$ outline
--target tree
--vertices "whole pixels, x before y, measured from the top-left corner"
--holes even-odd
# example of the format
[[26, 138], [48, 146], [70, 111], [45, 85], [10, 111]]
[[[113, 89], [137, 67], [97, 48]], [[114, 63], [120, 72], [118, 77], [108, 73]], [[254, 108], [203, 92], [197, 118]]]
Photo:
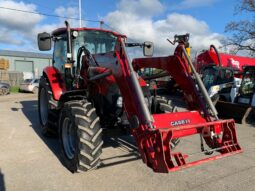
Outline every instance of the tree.
[[248, 14], [252, 16], [252, 19], [248, 20], [249, 19], [237, 21], [233, 21], [227, 24], [225, 28], [225, 32], [227, 32], [232, 33], [232, 37], [227, 40], [226, 45], [231, 47], [232, 51], [238, 52], [239, 51], [244, 51], [248, 52], [251, 56], [255, 56], [255, 0], [241, 0], [237, 7], [235, 12], [238, 14], [242, 14], [243, 13]]

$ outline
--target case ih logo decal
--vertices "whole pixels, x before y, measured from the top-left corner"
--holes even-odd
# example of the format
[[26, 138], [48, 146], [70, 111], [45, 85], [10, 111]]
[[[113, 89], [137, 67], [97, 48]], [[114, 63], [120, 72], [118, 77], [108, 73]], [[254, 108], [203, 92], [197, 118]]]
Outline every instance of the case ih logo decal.
[[187, 124], [191, 123], [190, 122], [190, 120], [188, 119], [184, 119], [182, 120], [174, 121], [170, 123], [172, 127], [173, 126], [177, 126]]

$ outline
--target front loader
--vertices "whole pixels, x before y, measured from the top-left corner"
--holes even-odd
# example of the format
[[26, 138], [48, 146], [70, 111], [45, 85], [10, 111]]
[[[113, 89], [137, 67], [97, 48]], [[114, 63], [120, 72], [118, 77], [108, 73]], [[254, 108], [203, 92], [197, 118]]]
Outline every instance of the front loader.
[[[66, 21], [66, 27], [55, 30], [52, 34], [42, 33], [38, 35], [39, 50], [49, 50], [54, 40], [53, 66], [45, 68], [40, 82], [38, 102], [39, 110], [39, 116], [43, 132], [46, 135], [58, 130], [65, 165], [71, 172], [87, 171], [95, 168], [100, 165], [100, 156], [102, 152], [102, 128], [109, 128], [118, 127], [124, 124], [130, 128], [143, 161], [156, 172], [165, 173], [242, 152], [237, 140], [234, 120], [218, 120], [217, 112], [213, 105], [199, 76], [196, 72], [185, 50], [185, 43], [179, 43], [173, 55], [165, 57], [136, 58], [131, 62], [127, 52], [126, 36], [108, 30], [88, 28], [71, 28]], [[142, 68], [154, 68], [166, 71], [177, 82], [184, 92], [184, 96], [190, 111], [168, 113], [156, 111], [154, 107], [157, 102], [157, 96], [151, 94], [145, 81], [137, 75], [136, 71]], [[201, 152], [209, 154], [215, 151], [219, 154], [195, 161], [190, 161], [187, 154], [174, 151], [171, 145], [171, 141], [196, 134], [201, 136]], [[139, 43], [143, 47], [145, 56], [152, 56], [153, 44], [149, 42]], [[206, 144], [208, 148], [204, 149]]]

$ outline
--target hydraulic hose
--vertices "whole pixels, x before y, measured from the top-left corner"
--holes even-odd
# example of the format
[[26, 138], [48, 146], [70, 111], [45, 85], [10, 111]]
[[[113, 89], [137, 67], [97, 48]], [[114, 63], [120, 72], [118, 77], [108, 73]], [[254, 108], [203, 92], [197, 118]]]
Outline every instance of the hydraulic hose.
[[222, 64], [221, 59], [219, 53], [217, 49], [214, 45], [210, 45], [210, 48], [214, 49], [215, 52], [217, 56], [218, 60], [219, 66], [222, 67]]
[[197, 81], [199, 88], [201, 91], [205, 99], [211, 110], [213, 115], [218, 121], [219, 117], [218, 119], [218, 113], [212, 102], [204, 85], [199, 75], [196, 71], [195, 68], [192, 63], [183, 45], [182, 48], [182, 49], [185, 56], [192, 71]]

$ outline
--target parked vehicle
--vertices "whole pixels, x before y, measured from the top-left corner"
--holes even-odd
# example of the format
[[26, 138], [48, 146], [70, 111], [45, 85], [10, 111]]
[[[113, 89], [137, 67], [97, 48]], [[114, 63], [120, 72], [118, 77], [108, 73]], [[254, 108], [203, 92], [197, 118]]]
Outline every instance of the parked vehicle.
[[38, 79], [27, 79], [25, 80], [24, 81], [24, 82], [20, 84], [20, 92], [31, 92], [35, 94], [38, 93], [39, 83], [40, 80]]
[[10, 93], [11, 86], [9, 85], [11, 84], [5, 83], [0, 82], [0, 95], [6, 95]]
[[[237, 122], [242, 123], [242, 124], [249, 123], [252, 118], [254, 119], [255, 115], [254, 111], [255, 105], [255, 66], [246, 66], [248, 67], [243, 67], [243, 76], [241, 84], [235, 97], [233, 103], [229, 102], [219, 101], [216, 105], [217, 110], [219, 111], [220, 117], [224, 118], [228, 118], [230, 117], [234, 118]], [[236, 88], [237, 87], [233, 86], [232, 89]], [[233, 92], [237, 90], [232, 90]]]
[[[254, 86], [253, 88], [254, 79], [255, 58], [244, 57], [226, 54], [219, 53], [215, 46], [211, 44], [210, 49], [197, 56], [195, 61], [195, 65], [197, 69], [203, 77], [203, 81], [208, 91], [210, 96], [216, 105], [220, 117], [225, 118], [234, 118], [236, 122], [243, 123], [249, 122], [249, 117], [252, 113], [254, 107], [253, 102]], [[248, 96], [241, 90], [249, 88]], [[250, 86], [245, 86], [248, 79], [249, 80], [248, 85]], [[247, 75], [252, 76], [252, 78], [247, 78]]]
[[231, 97], [230, 92], [231, 94], [231, 89], [235, 81], [234, 72], [232, 68], [226, 67], [220, 67], [213, 64], [212, 64], [205, 67], [201, 70], [202, 80], [207, 90], [210, 97], [215, 104], [218, 100], [231, 101]]

